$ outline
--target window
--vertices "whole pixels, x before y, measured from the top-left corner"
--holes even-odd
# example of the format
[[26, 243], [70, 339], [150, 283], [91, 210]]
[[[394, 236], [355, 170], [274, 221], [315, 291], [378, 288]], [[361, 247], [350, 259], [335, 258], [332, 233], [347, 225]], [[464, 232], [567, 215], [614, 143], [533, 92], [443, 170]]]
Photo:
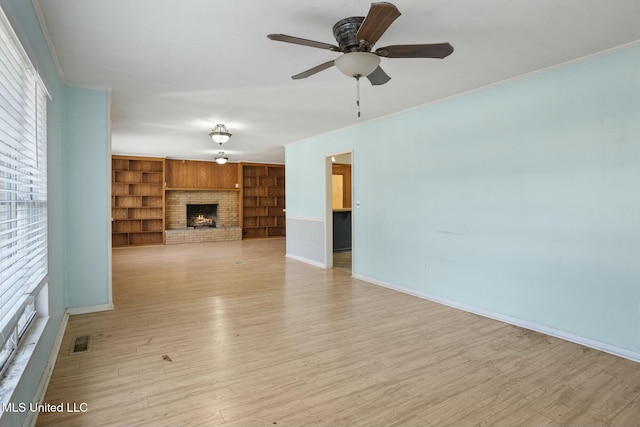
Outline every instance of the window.
[[47, 185], [46, 92], [40, 79], [19, 43], [4, 14], [0, 12], [0, 370], [4, 370], [17, 348], [20, 339], [38, 310], [36, 296], [46, 283], [48, 270], [47, 259]]

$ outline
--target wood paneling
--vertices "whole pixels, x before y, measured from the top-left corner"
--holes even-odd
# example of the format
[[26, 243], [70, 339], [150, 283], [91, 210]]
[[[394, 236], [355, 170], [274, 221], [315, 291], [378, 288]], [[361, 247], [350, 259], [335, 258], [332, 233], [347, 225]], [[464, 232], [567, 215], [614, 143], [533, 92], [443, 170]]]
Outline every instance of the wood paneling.
[[[363, 282], [351, 277], [351, 270], [324, 270], [285, 258], [285, 239], [262, 239], [231, 242], [115, 249], [113, 253], [113, 311], [70, 316], [45, 399], [48, 404], [87, 403], [87, 413], [41, 413], [36, 424], [43, 427], [94, 426], [433, 426], [637, 426], [640, 419], [640, 364], [568, 342]], [[70, 355], [73, 336], [91, 335], [90, 350], [85, 353]]]
[[176, 189], [226, 190], [239, 190], [239, 167], [237, 163], [229, 163], [221, 165], [214, 162], [181, 160], [166, 160], [166, 166], [167, 170], [166, 175], [167, 188]]
[[332, 175], [341, 175], [343, 178], [343, 208], [352, 208], [352, 172], [351, 165], [345, 164], [332, 164]]

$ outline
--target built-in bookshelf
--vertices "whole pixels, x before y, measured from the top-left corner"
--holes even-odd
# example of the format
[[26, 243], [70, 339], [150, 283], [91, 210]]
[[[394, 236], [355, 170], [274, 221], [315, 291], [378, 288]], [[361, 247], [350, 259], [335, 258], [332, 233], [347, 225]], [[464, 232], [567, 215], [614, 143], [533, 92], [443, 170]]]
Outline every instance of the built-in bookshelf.
[[286, 232], [285, 203], [285, 169], [283, 165], [258, 164], [242, 163], [242, 177], [243, 191], [242, 198], [243, 238], [284, 236]]
[[164, 159], [120, 156], [112, 156], [112, 246], [164, 244]]

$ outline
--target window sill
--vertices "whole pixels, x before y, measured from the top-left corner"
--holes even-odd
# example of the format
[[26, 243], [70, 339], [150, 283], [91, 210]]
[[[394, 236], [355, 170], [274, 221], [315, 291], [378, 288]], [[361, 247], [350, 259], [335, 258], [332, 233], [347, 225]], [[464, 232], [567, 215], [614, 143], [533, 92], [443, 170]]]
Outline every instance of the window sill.
[[[28, 330], [21, 340], [19, 344], [16, 352], [13, 356], [4, 376], [0, 381], [0, 408], [6, 404], [12, 401], [15, 392], [27, 369], [29, 362], [44, 331], [48, 322], [49, 316], [43, 316], [34, 318]], [[9, 424], [16, 425], [21, 425], [20, 418], [28, 415], [18, 412], [5, 412], [3, 409], [0, 413], [0, 419], [3, 424], [15, 416], [15, 422]]]

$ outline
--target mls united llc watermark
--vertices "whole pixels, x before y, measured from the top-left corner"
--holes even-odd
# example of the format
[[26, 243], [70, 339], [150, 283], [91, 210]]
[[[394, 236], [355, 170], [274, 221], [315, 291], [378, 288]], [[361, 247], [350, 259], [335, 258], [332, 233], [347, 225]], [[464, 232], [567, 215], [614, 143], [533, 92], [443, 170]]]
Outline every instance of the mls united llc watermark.
[[27, 403], [23, 402], [18, 403], [12, 402], [4, 402], [2, 405], [2, 412], [14, 413], [37, 412], [41, 413], [50, 412], [81, 413], [88, 412], [88, 403], [79, 403], [71, 402], [55, 404], [47, 403], [42, 403], [42, 404], [34, 402]]

